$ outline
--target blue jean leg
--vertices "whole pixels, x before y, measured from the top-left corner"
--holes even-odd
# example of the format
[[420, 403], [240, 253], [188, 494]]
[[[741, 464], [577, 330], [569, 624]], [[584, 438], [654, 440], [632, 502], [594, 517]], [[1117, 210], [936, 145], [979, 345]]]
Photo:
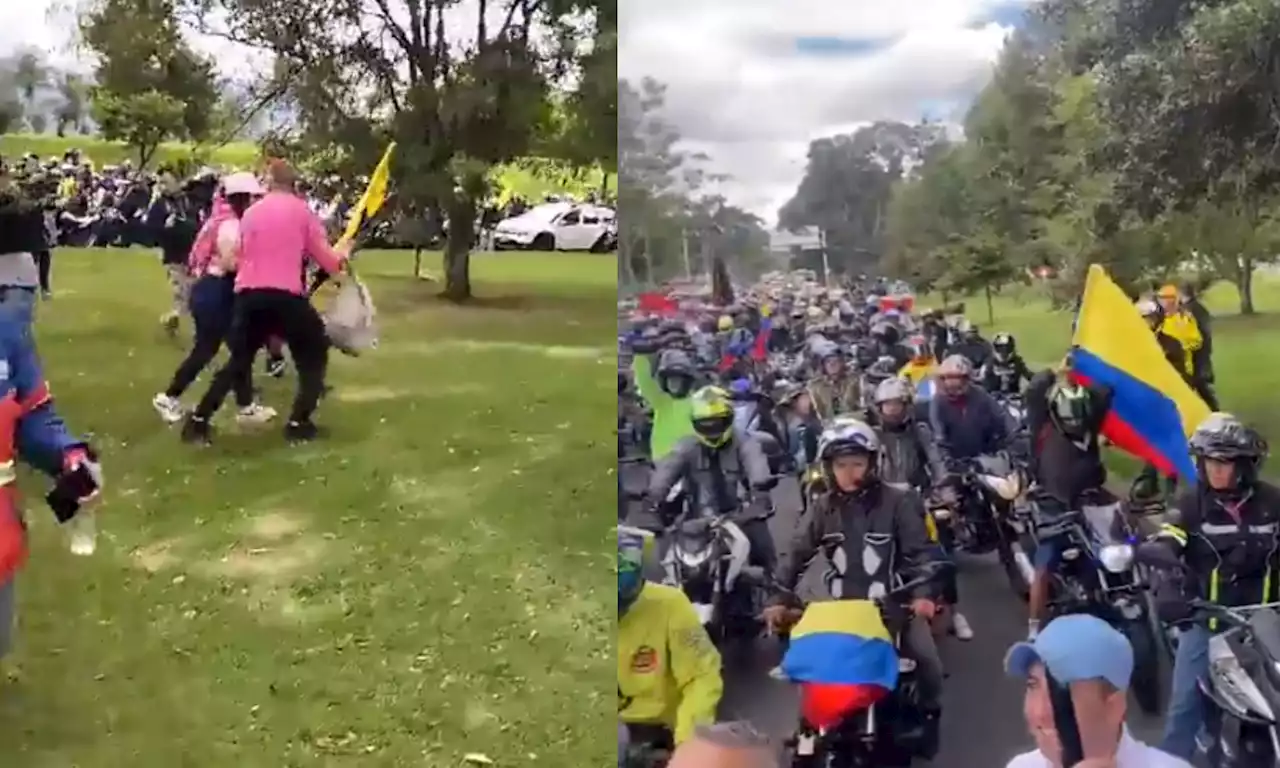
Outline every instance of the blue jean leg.
[[1203, 626], [1194, 626], [1183, 631], [1179, 638], [1173, 667], [1165, 730], [1159, 749], [1190, 762], [1196, 751], [1196, 739], [1205, 719], [1205, 706], [1198, 686], [1199, 680], [1209, 673], [1208, 651], [1210, 631]]
[[35, 290], [31, 289], [11, 287], [0, 287], [0, 313], [18, 323], [23, 327], [25, 334], [30, 335], [34, 321], [34, 317], [37, 300]]

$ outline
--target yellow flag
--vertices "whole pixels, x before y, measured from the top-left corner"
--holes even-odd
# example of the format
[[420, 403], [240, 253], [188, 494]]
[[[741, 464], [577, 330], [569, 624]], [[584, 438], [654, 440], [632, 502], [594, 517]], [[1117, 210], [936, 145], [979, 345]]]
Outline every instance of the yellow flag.
[[393, 141], [387, 148], [371, 176], [367, 186], [356, 205], [352, 208], [348, 223], [339, 243], [344, 243], [354, 240], [364, 223], [376, 215], [384, 203], [387, 195], [390, 172], [390, 162], [396, 145]]

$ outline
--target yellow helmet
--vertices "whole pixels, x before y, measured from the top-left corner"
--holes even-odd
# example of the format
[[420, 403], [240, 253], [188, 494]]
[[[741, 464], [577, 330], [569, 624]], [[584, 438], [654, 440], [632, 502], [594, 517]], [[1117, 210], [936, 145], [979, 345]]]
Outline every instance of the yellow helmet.
[[706, 446], [716, 448], [724, 445], [731, 438], [734, 419], [734, 413], [728, 392], [718, 387], [708, 386], [695, 391], [691, 396], [691, 419], [696, 438]]
[[719, 331], [728, 331], [733, 329], [734, 323], [733, 319], [727, 315], [721, 315], [718, 320], [717, 326]]

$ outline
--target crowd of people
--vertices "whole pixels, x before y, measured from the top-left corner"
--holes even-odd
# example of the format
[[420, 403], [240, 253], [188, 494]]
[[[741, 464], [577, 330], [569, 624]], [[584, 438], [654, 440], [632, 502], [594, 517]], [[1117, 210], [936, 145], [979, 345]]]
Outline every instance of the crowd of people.
[[[1019, 768], [1038, 765], [1187, 766], [1201, 748], [1212, 764], [1248, 749], [1219, 738], [1222, 714], [1198, 689], [1209, 674], [1209, 638], [1228, 626], [1204, 614], [1210, 603], [1248, 611], [1280, 600], [1273, 572], [1280, 565], [1278, 489], [1259, 477], [1268, 450], [1262, 435], [1219, 407], [1213, 385], [1211, 318], [1190, 287], [1163, 286], [1135, 303], [1172, 365], [1215, 411], [1188, 438], [1197, 482], [1184, 485], [1137, 482], [1124, 500], [1109, 492], [1102, 431], [1114, 392], [1074, 375], [1071, 349], [1060, 362], [1037, 370], [1020, 356], [1013, 334], [986, 336], [956, 308], [926, 311], [900, 289], [865, 278], [833, 291], [797, 275], [773, 275], [726, 304], [695, 295], [650, 295], [619, 304], [619, 462], [653, 467], [643, 492], [619, 488], [619, 765], [658, 765], [671, 754], [723, 755], [698, 765], [777, 765], [780, 743], [800, 766], [806, 738], [824, 738], [834, 750], [854, 748], [834, 737], [848, 721], [817, 727], [803, 718], [789, 739], [719, 738], [742, 730], [701, 731], [718, 717], [732, 615], [747, 611], [744, 634], [786, 635], [806, 613], [798, 582], [816, 560], [828, 562], [827, 597], [877, 602], [901, 655], [914, 661], [912, 691], [888, 691], [895, 719], [880, 729], [912, 734], [907, 758], [937, 755], [945, 665], [935, 639], [942, 628], [963, 642], [976, 633], [962, 612], [955, 570], [980, 541], [955, 532], [953, 519], [1009, 516], [1018, 504], [1036, 532], [1026, 592], [1030, 618], [1026, 641], [1009, 650], [1005, 671], [1026, 682], [1025, 717], [1038, 749], [1008, 763]], [[1158, 747], [1141, 744], [1124, 727], [1128, 695], [1142, 661], [1115, 621], [1054, 607], [1062, 575], [1080, 551], [1060, 534], [1085, 508], [1112, 504], [1133, 536], [1124, 542], [1131, 569], [1134, 546], [1149, 567], [1161, 625], [1177, 636], [1163, 738]], [[751, 578], [720, 585], [742, 601], [711, 613], [678, 567], [657, 581], [645, 558], [670, 562], [673, 540], [730, 525], [746, 541]], [[804, 512], [779, 552], [769, 531], [777, 485], [793, 481], [801, 487]], [[1004, 456], [1021, 485], [1006, 498], [978, 492], [974, 478]], [[1144, 526], [1127, 511], [1159, 502], [1161, 527]], [[1069, 686], [1076, 703], [1067, 721], [1054, 686]], [[786, 655], [776, 673], [803, 684], [795, 672]]]

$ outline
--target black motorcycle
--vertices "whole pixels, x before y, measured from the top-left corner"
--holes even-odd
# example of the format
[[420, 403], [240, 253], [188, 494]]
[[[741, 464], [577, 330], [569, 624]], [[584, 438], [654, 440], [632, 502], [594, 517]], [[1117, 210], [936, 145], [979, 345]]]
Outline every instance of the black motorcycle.
[[1125, 634], [1133, 647], [1135, 665], [1130, 689], [1138, 706], [1145, 714], [1154, 715], [1161, 713], [1160, 643], [1157, 623], [1146, 598], [1148, 582], [1144, 572], [1135, 562], [1135, 548], [1140, 539], [1125, 513], [1122, 503], [1099, 490], [1082, 496], [1074, 510], [1047, 511], [1055, 502], [1041, 499], [1033, 516], [1040, 518], [1020, 538], [1019, 549], [1028, 548], [1031, 553], [1040, 542], [1052, 542], [1061, 556], [1054, 570], [1048, 610], [1050, 619], [1063, 615], [1080, 613], [1094, 615], [1106, 621]]
[[[847, 713], [837, 726], [821, 729], [801, 719], [793, 736], [786, 741], [786, 764], [794, 768], [864, 768], [908, 765], [915, 759], [930, 760], [936, 755], [939, 745], [937, 713], [926, 713], [920, 705], [916, 672], [916, 661], [908, 656], [899, 656], [898, 686], [888, 697], [864, 709]], [[951, 563], [932, 563], [914, 572], [912, 577], [875, 601], [881, 607], [897, 648], [901, 649], [901, 630], [911, 619], [910, 610], [903, 604], [909, 594], [919, 587], [940, 577], [951, 567]], [[824, 580], [830, 585], [843, 582], [842, 536], [824, 538], [823, 547], [830, 565]]]
[[[1199, 599], [1187, 601], [1185, 615], [1178, 624], [1216, 622], [1219, 630], [1209, 641], [1209, 674], [1200, 680], [1199, 687], [1210, 710], [1205, 722], [1215, 724], [1216, 737], [1210, 746], [1209, 765], [1218, 765], [1225, 754], [1235, 768], [1270, 768], [1280, 762], [1280, 603], [1227, 607]], [[1138, 548], [1138, 560], [1164, 573], [1184, 573], [1186, 565], [1161, 545], [1144, 544]]]
[[931, 515], [936, 522], [940, 541], [947, 550], [980, 554], [996, 551], [1014, 592], [1025, 600], [1028, 594], [1030, 582], [1028, 576], [1029, 561], [1023, 566], [1015, 556], [1015, 544], [1019, 534], [1011, 512], [1022, 499], [1027, 486], [1026, 475], [1007, 454], [1002, 453], [966, 462], [953, 479], [931, 495], [927, 503]]

